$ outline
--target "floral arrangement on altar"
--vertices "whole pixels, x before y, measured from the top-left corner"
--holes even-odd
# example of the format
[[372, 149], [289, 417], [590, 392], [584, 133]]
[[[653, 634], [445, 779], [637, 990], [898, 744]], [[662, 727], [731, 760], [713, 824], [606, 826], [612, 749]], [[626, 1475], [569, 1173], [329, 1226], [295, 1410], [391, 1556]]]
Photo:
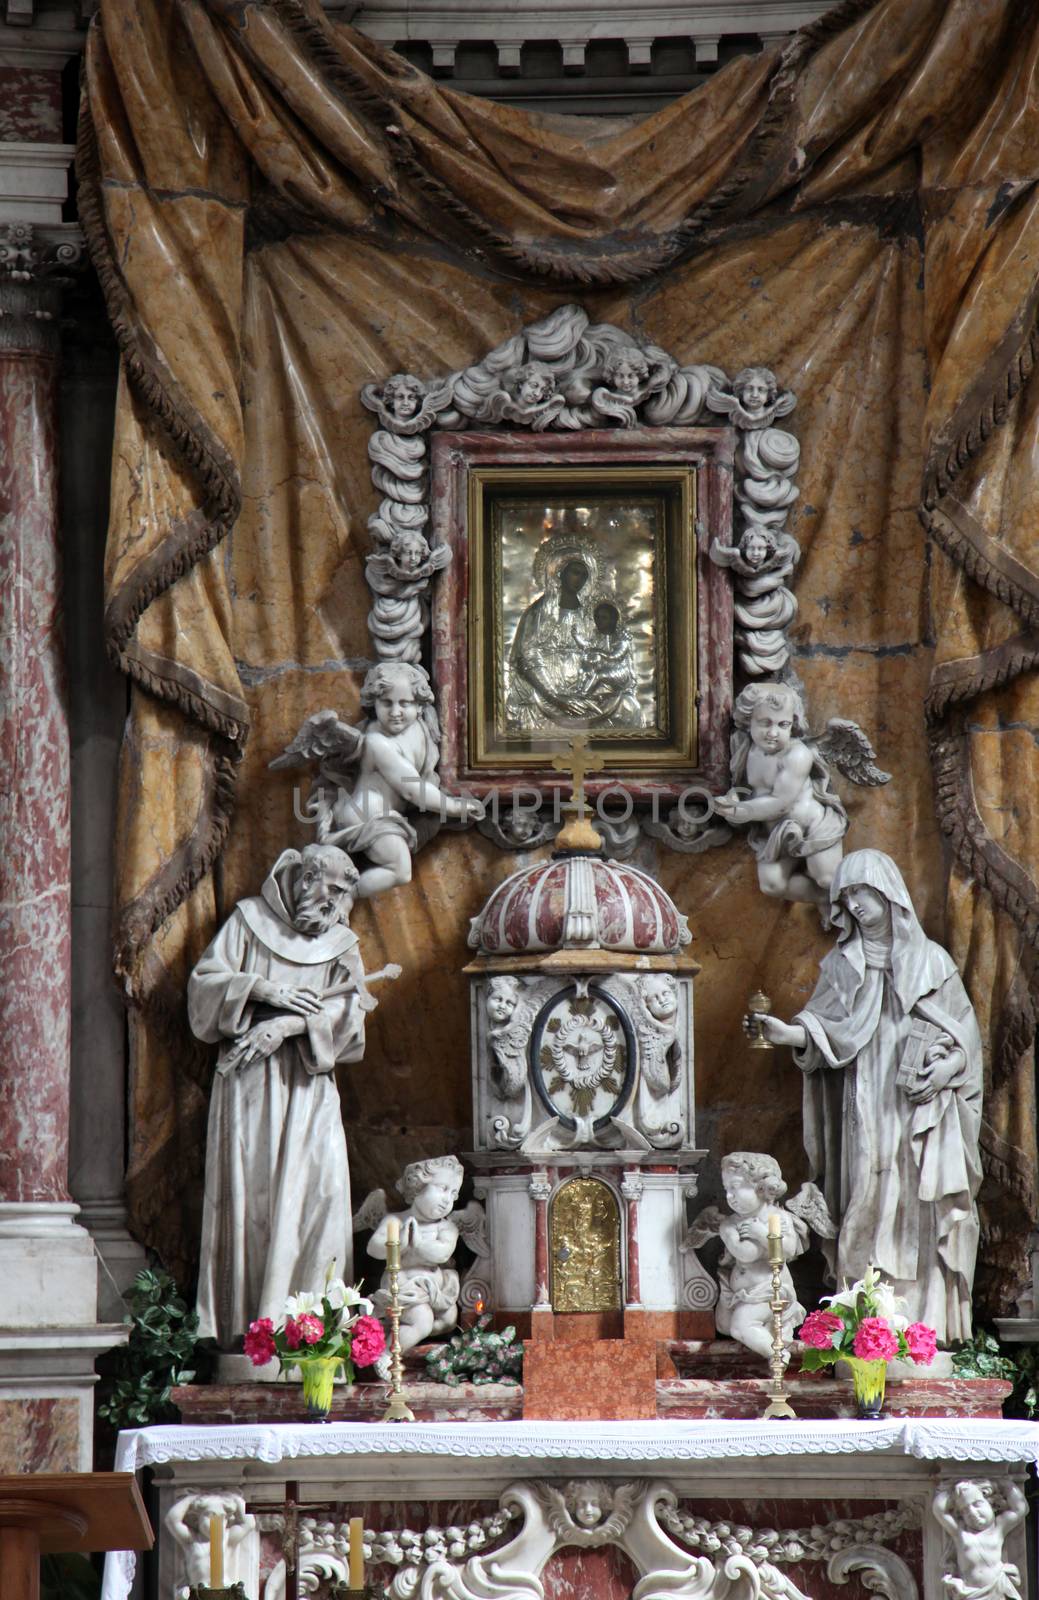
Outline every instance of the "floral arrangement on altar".
[[931, 1365], [937, 1349], [936, 1331], [922, 1322], [910, 1323], [904, 1312], [904, 1302], [870, 1265], [862, 1279], [823, 1301], [828, 1308], [811, 1311], [797, 1334], [805, 1348], [802, 1357], [801, 1372], [815, 1371], [844, 1360], [851, 1369], [860, 1416], [877, 1418], [882, 1410], [888, 1362], [898, 1357], [922, 1366]]
[[306, 1406], [313, 1415], [326, 1416], [330, 1410], [335, 1378], [341, 1374], [349, 1382], [354, 1379], [355, 1369], [371, 1366], [386, 1349], [385, 1333], [379, 1320], [373, 1314], [372, 1302], [361, 1295], [360, 1289], [332, 1276], [334, 1261], [329, 1269], [321, 1296], [303, 1290], [287, 1297], [283, 1321], [277, 1328], [269, 1316], [252, 1321], [244, 1340], [244, 1352], [255, 1366], [265, 1365], [276, 1356], [282, 1373], [299, 1368]]

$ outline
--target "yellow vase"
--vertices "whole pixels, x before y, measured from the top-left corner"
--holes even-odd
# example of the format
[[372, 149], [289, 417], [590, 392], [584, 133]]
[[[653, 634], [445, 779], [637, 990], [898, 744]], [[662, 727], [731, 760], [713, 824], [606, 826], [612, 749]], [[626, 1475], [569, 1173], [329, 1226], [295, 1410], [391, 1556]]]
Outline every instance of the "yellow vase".
[[868, 1360], [848, 1355], [841, 1358], [851, 1370], [858, 1417], [864, 1420], [877, 1420], [882, 1414], [886, 1381], [887, 1361], [882, 1359]]
[[298, 1361], [301, 1376], [304, 1402], [309, 1416], [315, 1420], [326, 1420], [331, 1410], [335, 1377], [342, 1363], [339, 1356], [301, 1356]]

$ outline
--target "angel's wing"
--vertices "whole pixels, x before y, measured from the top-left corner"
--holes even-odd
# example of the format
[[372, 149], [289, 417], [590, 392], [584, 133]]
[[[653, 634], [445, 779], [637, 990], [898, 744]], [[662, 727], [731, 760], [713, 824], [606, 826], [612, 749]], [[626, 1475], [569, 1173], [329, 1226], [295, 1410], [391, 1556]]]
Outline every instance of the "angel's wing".
[[834, 718], [828, 721], [826, 732], [811, 741], [823, 759], [856, 784], [871, 787], [886, 784], [892, 775], [876, 766], [876, 753], [868, 737], [858, 724], [848, 719]]
[[463, 1208], [452, 1213], [451, 1220], [457, 1227], [463, 1241], [477, 1257], [489, 1257], [490, 1249], [487, 1234], [485, 1207], [479, 1202], [472, 1200]]
[[311, 763], [323, 763], [333, 759], [337, 765], [349, 765], [358, 759], [365, 736], [361, 730], [346, 723], [332, 709], [325, 709], [314, 714], [306, 720], [284, 752], [268, 764], [274, 769]]
[[821, 1238], [832, 1239], [837, 1236], [837, 1227], [830, 1213], [824, 1195], [813, 1182], [804, 1182], [796, 1194], [786, 1201], [786, 1208], [790, 1213], [803, 1222], [816, 1234]]
[[684, 1243], [686, 1249], [698, 1250], [713, 1237], [717, 1236], [723, 1217], [721, 1209], [715, 1206], [707, 1208], [698, 1214], [688, 1229]]
[[379, 1188], [369, 1192], [352, 1219], [352, 1231], [357, 1232], [374, 1230], [382, 1220], [388, 1211], [385, 1189]]

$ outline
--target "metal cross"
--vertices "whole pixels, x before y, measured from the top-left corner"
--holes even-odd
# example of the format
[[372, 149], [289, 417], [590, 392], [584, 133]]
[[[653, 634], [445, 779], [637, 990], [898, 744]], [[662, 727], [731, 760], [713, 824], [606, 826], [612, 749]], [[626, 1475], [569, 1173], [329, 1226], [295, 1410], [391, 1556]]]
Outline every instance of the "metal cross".
[[571, 807], [576, 814], [583, 818], [586, 808], [584, 781], [587, 774], [602, 770], [606, 764], [603, 754], [589, 750], [588, 736], [582, 732], [572, 739], [567, 750], [552, 758], [551, 765], [554, 770], [572, 776], [572, 796]]

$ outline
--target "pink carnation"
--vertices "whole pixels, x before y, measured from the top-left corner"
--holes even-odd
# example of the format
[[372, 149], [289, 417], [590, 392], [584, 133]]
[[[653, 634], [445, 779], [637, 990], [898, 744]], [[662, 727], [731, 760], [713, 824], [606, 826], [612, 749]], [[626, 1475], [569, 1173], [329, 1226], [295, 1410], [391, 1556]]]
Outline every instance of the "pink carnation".
[[910, 1356], [915, 1363], [922, 1365], [930, 1365], [935, 1357], [937, 1347], [936, 1330], [922, 1323], [918, 1322], [909, 1325], [905, 1331], [905, 1338]]
[[815, 1310], [808, 1315], [799, 1332], [799, 1338], [804, 1344], [817, 1349], [833, 1349], [833, 1337], [844, 1329], [844, 1322], [837, 1314], [824, 1310]]
[[385, 1335], [381, 1323], [372, 1315], [360, 1315], [357, 1320], [352, 1331], [351, 1357], [356, 1367], [365, 1367], [370, 1365], [382, 1354], [386, 1347]]
[[285, 1321], [284, 1334], [286, 1343], [291, 1350], [298, 1349], [303, 1341], [303, 1336], [299, 1321], [289, 1316]]
[[864, 1360], [890, 1360], [898, 1354], [898, 1340], [886, 1319], [881, 1317], [867, 1317], [862, 1319], [854, 1336], [853, 1349], [855, 1356]]
[[296, 1326], [303, 1342], [309, 1345], [316, 1343], [323, 1335], [325, 1330], [323, 1320], [311, 1313], [302, 1313], [297, 1320]]
[[275, 1353], [275, 1344], [273, 1334], [273, 1324], [271, 1318], [261, 1318], [250, 1323], [248, 1331], [244, 1338], [244, 1351], [254, 1365], [262, 1366], [272, 1359]]

